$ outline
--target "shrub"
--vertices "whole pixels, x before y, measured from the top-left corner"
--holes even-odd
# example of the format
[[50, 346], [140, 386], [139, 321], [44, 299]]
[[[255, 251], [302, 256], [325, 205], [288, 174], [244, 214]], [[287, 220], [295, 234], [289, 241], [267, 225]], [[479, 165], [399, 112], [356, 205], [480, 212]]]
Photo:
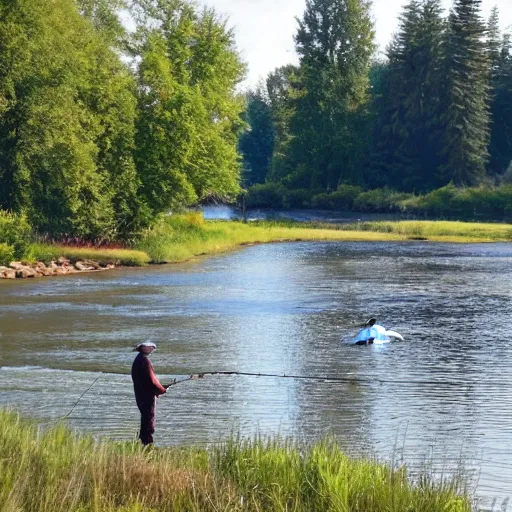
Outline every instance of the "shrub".
[[417, 204], [418, 209], [430, 216], [439, 217], [444, 217], [449, 216], [452, 212], [454, 199], [458, 192], [457, 188], [451, 183], [449, 185], [433, 191], [419, 198]]
[[327, 193], [320, 193], [314, 195], [311, 200], [311, 204], [312, 208], [317, 209], [334, 209], [333, 203], [331, 198], [331, 194]]
[[27, 249], [32, 237], [32, 231], [27, 219], [24, 215], [12, 213], [6, 211], [0, 210], [0, 243], [12, 246], [14, 259], [22, 259], [26, 254]]
[[14, 249], [13, 247], [9, 245], [4, 243], [0, 243], [0, 265], [3, 266], [9, 265], [10, 262], [14, 260]]
[[250, 208], [258, 207], [277, 208], [281, 208], [283, 205], [283, 199], [287, 189], [280, 183], [269, 182], [269, 183], [255, 185], [248, 190], [246, 205]]
[[336, 209], [348, 211], [352, 210], [355, 199], [363, 192], [360, 186], [349, 185], [341, 184], [336, 191], [331, 194], [332, 200], [334, 205]]
[[283, 206], [286, 208], [309, 208], [311, 199], [311, 194], [309, 190], [305, 189], [295, 189], [286, 191], [283, 198]]
[[364, 192], [358, 195], [354, 200], [353, 208], [357, 211], [368, 212], [397, 212], [401, 210], [401, 202], [407, 199], [410, 195], [403, 193], [398, 193], [385, 187], [384, 189], [376, 189]]

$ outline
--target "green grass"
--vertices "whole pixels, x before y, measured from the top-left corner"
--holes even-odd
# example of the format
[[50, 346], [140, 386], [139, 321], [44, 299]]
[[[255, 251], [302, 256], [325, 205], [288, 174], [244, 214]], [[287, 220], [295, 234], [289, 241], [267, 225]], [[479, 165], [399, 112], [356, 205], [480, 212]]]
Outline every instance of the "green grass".
[[161, 263], [174, 263], [188, 260], [196, 256], [214, 254], [229, 251], [241, 246], [252, 244], [291, 241], [393, 241], [422, 240], [465, 243], [475, 242], [512, 242], [512, 224], [494, 224], [436, 221], [363, 222], [349, 224], [301, 223], [290, 221], [263, 221], [247, 223], [236, 221], [205, 221], [200, 213], [160, 217], [152, 228], [148, 229], [133, 249], [112, 249], [76, 248], [65, 246], [42, 244], [30, 244], [26, 259], [30, 261], [38, 260], [48, 262], [62, 256], [74, 261], [88, 259], [104, 263], [114, 263], [126, 266], [144, 266], [150, 262]]
[[393, 470], [384, 464], [369, 460], [348, 458], [333, 441], [323, 441], [309, 447], [299, 446], [292, 442], [236, 439], [207, 450], [198, 448], [166, 448], [145, 452], [135, 443], [98, 442], [88, 437], [78, 436], [62, 426], [44, 430], [12, 413], [0, 410], [0, 511], [5, 512], [162, 512], [167, 511], [208, 512], [212, 511], [377, 512], [471, 512], [471, 500], [462, 490], [456, 480], [440, 482], [424, 475], [412, 482], [404, 468]]
[[288, 221], [263, 221], [251, 223], [232, 221], [204, 221], [200, 213], [161, 218], [152, 229], [148, 230], [138, 244], [137, 248], [147, 253], [153, 262], [177, 262], [184, 261], [198, 255], [213, 254], [230, 250], [243, 245], [287, 241], [401, 241], [422, 239], [434, 241], [468, 243], [473, 242], [485, 242], [512, 241], [512, 224], [485, 224], [439, 221], [362, 222], [351, 224], [328, 224], [314, 223], [304, 224]]
[[61, 256], [66, 258], [73, 262], [84, 260], [93, 260], [99, 263], [111, 264], [110, 263], [128, 266], [144, 266], [148, 264], [150, 260], [149, 256], [144, 252], [137, 250], [123, 249], [79, 248], [58, 245], [42, 244], [32, 244], [29, 248], [27, 259], [48, 263], [52, 260], [56, 260]]
[[416, 238], [424, 238], [428, 240], [435, 241], [470, 242], [507, 242], [512, 241], [512, 224], [484, 223], [475, 223], [451, 221], [412, 221], [384, 222], [380, 222], [364, 222], [348, 225], [343, 229], [371, 232], [387, 233], [395, 235], [399, 235], [407, 239]]

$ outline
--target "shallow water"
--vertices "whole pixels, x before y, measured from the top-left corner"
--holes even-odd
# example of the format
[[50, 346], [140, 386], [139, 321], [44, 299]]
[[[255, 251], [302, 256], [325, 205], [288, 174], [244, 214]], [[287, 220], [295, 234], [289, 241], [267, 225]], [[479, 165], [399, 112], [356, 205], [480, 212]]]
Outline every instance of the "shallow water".
[[[177, 385], [158, 402], [157, 444], [204, 444], [223, 439], [234, 431], [244, 434], [278, 434], [308, 441], [333, 433], [351, 454], [372, 454], [396, 464], [406, 462], [413, 470], [426, 464], [438, 473], [453, 474], [462, 463], [484, 509], [507, 510], [507, 497], [512, 495], [512, 347], [510, 343], [512, 244], [468, 245], [422, 243], [303, 243], [262, 245], [215, 257], [182, 264], [17, 282], [0, 281], [0, 406], [12, 406], [30, 415], [50, 421], [66, 415], [72, 427], [117, 439], [133, 439], [139, 422], [128, 370], [134, 355], [129, 349], [140, 340], [151, 339], [159, 345], [152, 359], [161, 381], [192, 373], [220, 370], [355, 378], [365, 382], [326, 382], [260, 377], [214, 376]], [[357, 332], [357, 324], [374, 315], [383, 325], [402, 334], [406, 341], [375, 347], [352, 347], [341, 342]]]

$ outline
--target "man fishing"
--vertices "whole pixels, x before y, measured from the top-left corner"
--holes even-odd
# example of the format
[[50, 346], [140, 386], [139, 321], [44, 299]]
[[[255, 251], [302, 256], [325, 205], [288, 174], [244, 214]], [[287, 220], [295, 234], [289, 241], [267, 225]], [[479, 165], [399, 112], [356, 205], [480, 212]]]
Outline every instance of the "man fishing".
[[141, 414], [141, 421], [139, 437], [144, 446], [153, 444], [153, 435], [155, 431], [156, 409], [156, 398], [161, 395], [165, 394], [169, 385], [164, 386], [159, 381], [155, 374], [149, 355], [156, 349], [156, 345], [150, 341], [146, 341], [138, 344], [133, 351], [139, 352], [133, 363], [131, 373], [135, 392], [136, 402]]

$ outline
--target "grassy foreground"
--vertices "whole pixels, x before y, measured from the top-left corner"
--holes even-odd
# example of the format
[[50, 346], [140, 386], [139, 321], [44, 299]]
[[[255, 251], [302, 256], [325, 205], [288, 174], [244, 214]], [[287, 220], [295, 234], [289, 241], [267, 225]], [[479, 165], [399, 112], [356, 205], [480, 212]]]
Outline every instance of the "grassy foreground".
[[425, 240], [441, 242], [469, 243], [486, 242], [512, 242], [512, 225], [508, 224], [473, 223], [442, 221], [431, 221], [361, 222], [349, 224], [303, 223], [287, 221], [263, 221], [247, 223], [235, 221], [204, 221], [201, 213], [186, 214], [161, 217], [154, 226], [146, 231], [133, 249], [111, 249], [79, 248], [55, 245], [33, 244], [29, 247], [29, 259], [47, 262], [62, 256], [74, 261], [88, 259], [106, 263], [111, 262], [127, 266], [144, 266], [150, 262], [159, 263], [173, 263], [185, 261], [197, 256], [225, 252], [240, 246], [251, 244], [290, 241], [392, 241]]
[[5, 512], [165, 512], [254, 511], [336, 512], [471, 512], [471, 500], [461, 492], [455, 482], [435, 483], [425, 476], [412, 483], [404, 469], [394, 470], [377, 462], [350, 459], [341, 452], [334, 442], [325, 441], [308, 448], [301, 447], [289, 442], [255, 440], [251, 441], [234, 440], [211, 449], [183, 448], [156, 449], [146, 454], [137, 444], [97, 442], [88, 437], [79, 437], [61, 425], [45, 431], [14, 414], [0, 410], [0, 511]]

